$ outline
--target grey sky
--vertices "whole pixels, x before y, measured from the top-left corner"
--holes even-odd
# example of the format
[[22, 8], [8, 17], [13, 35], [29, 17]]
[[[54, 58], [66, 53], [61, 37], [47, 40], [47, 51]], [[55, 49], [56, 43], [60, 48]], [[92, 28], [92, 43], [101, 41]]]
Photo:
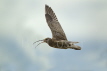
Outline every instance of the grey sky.
[[[37, 70], [38, 71], [72, 71], [70, 70], [79, 71], [84, 71], [82, 70], [91, 71], [106, 71], [107, 69], [107, 54], [106, 56], [107, 50], [107, 32], [107, 27], [106, 29], [107, 23], [107, 1], [105, 0], [77, 0], [27, 0], [0, 0], [0, 67], [1, 71], [33, 71]], [[32, 45], [33, 42], [47, 37], [51, 37], [51, 32], [48, 26], [47, 25], [44, 14], [45, 14], [44, 8], [46, 4], [52, 7], [57, 16], [59, 21], [61, 24], [67, 36], [68, 40], [73, 41], [77, 41], [81, 42], [78, 45], [82, 46], [82, 51], [77, 51], [69, 49], [67, 50], [62, 50], [49, 47], [47, 44], [42, 44], [35, 49], [36, 44]]]

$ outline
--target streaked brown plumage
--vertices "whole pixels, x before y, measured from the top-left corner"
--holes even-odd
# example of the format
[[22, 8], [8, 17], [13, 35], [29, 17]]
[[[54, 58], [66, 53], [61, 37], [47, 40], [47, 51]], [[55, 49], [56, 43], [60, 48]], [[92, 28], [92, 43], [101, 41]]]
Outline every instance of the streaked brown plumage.
[[45, 15], [47, 23], [50, 28], [52, 32], [53, 38], [51, 39], [62, 40], [67, 40], [66, 36], [59, 22], [58, 21], [58, 20], [55, 14], [51, 8], [52, 7], [50, 7], [47, 5], [45, 5]]
[[45, 15], [48, 26], [49, 26], [52, 33], [52, 37], [53, 35], [52, 39], [50, 38], [45, 38], [44, 40], [40, 40], [46, 43], [50, 46], [55, 48], [66, 49], [71, 48], [69, 49], [81, 50], [81, 47], [73, 44], [77, 43], [79, 42], [74, 42], [68, 41], [64, 32], [59, 22], [58, 21], [58, 20], [55, 14], [51, 8], [52, 7], [50, 7], [47, 5], [45, 5]]

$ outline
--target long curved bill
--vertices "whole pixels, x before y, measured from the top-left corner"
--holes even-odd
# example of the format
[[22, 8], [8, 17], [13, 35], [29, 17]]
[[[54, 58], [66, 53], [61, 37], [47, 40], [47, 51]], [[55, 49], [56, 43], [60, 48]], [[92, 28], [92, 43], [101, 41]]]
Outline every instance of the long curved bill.
[[42, 43], [45, 43], [43, 42], [42, 42], [38, 44], [35, 48]]
[[34, 44], [37, 42], [42, 41], [44, 40], [39, 40], [33, 43]]

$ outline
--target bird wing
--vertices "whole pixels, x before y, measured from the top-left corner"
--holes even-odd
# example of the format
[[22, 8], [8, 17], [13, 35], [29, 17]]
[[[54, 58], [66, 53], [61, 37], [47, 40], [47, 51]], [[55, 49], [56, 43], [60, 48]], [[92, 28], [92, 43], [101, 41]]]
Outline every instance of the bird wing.
[[58, 20], [55, 14], [51, 8], [52, 7], [50, 7], [47, 5], [45, 5], [45, 15], [47, 23], [51, 30], [53, 38], [57, 40], [67, 40], [66, 36], [59, 22], [58, 21]]

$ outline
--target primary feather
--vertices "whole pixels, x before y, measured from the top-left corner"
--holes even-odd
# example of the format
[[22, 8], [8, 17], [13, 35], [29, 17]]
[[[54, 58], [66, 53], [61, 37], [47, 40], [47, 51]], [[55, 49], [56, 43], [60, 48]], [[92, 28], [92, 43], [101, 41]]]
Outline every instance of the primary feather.
[[67, 40], [66, 36], [59, 22], [58, 21], [58, 20], [55, 14], [51, 8], [52, 7], [50, 7], [47, 5], [45, 5], [45, 15], [47, 23], [50, 28], [52, 33], [53, 39], [60, 40]]

